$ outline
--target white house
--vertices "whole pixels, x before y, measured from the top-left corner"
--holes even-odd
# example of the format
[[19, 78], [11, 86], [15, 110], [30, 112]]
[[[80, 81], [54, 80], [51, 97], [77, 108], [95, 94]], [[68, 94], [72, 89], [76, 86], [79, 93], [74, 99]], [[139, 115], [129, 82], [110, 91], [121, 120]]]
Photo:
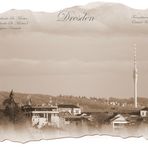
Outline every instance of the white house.
[[54, 127], [60, 127], [60, 121], [59, 117], [58, 112], [52, 111], [32, 111], [32, 126], [36, 126], [35, 125], [39, 128], [41, 128], [45, 126], [46, 125]]
[[60, 104], [62, 105], [58, 105], [58, 111], [61, 112], [68, 112], [72, 115], [77, 115], [81, 114], [81, 108], [75, 105], [70, 105]]
[[148, 117], [148, 107], [146, 107], [140, 110], [140, 116], [144, 118], [144, 117]]
[[113, 129], [121, 129], [125, 127], [125, 126], [129, 124], [129, 121], [128, 123], [127, 118], [120, 114], [116, 115], [111, 121], [111, 122]]
[[45, 107], [34, 107], [31, 113], [32, 113], [32, 126], [38, 126], [36, 127], [41, 128], [47, 125], [50, 126], [54, 127], [58, 127], [59, 129], [60, 125], [60, 121], [59, 114], [57, 107], [47, 107], [43, 106]]

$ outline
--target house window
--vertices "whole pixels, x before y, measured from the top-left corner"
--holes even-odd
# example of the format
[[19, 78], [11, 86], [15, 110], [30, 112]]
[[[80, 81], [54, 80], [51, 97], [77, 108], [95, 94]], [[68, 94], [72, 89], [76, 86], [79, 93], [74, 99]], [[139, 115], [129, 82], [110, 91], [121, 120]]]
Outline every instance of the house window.
[[146, 112], [142, 111], [141, 115], [142, 113], [142, 116], [146, 116]]
[[77, 113], [79, 113], [79, 110], [74, 111]]
[[120, 126], [120, 123], [114, 123], [114, 126]]
[[41, 118], [45, 116], [43, 115], [45, 114], [41, 113], [39, 115]]

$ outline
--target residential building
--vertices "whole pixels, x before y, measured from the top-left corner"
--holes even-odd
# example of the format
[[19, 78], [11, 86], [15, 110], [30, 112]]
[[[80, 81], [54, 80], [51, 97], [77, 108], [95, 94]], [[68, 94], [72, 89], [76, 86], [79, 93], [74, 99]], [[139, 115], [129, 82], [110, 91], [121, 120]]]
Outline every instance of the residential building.
[[140, 116], [143, 118], [148, 117], [148, 107], [146, 107], [140, 110]]
[[127, 117], [122, 116], [124, 115], [119, 114], [115, 116], [115, 117], [111, 119], [111, 122], [113, 129], [122, 129], [127, 125], [129, 124], [129, 120], [128, 122]]
[[62, 105], [58, 105], [58, 111], [61, 112], [68, 112], [72, 115], [77, 115], [81, 114], [81, 108], [75, 105], [66, 105], [68, 104], [64, 105], [66, 104], [60, 104]]

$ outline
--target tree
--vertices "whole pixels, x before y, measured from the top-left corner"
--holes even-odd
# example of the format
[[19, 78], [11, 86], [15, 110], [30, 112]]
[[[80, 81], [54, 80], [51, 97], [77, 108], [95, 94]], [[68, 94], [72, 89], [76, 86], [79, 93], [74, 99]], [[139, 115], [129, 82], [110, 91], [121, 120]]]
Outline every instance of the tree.
[[19, 111], [19, 108], [17, 104], [14, 99], [14, 94], [12, 89], [9, 95], [8, 99], [4, 100], [3, 104], [5, 108], [4, 112], [6, 116], [8, 116], [10, 121], [14, 123], [15, 123], [16, 119], [16, 115]]

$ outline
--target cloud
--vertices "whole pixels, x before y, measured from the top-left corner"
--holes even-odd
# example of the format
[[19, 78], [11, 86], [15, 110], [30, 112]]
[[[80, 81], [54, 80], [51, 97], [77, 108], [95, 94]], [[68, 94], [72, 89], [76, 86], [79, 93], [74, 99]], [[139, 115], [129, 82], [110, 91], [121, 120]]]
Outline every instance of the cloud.
[[[1, 70], [0, 75], [3, 76], [8, 76], [6, 75], [13, 76], [11, 75], [20, 76], [31, 76], [50, 75], [91, 75], [91, 76], [100, 74], [101, 73], [108, 73], [108, 75], [111, 73], [116, 73], [126, 72], [131, 70], [131, 63], [127, 61], [123, 61], [119, 63], [118, 61], [105, 61], [99, 62], [101, 61], [93, 62], [88, 62], [77, 60], [55, 61], [57, 60], [46, 60], [38, 61], [40, 60], [12, 59], [8, 59], [10, 60], [2, 59], [4, 60], [0, 60], [0, 68]], [[147, 63], [148, 62], [144, 63], [147, 64]]]

